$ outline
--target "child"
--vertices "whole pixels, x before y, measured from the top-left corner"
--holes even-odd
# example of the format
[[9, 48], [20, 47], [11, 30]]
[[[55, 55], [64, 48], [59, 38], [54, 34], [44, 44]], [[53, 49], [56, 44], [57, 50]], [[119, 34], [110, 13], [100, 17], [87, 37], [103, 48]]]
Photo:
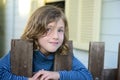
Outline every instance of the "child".
[[65, 70], [59, 71], [53, 71], [54, 58], [54, 54], [58, 54], [56, 53], [60, 51], [61, 55], [66, 55], [68, 52], [69, 51], [67, 43], [68, 41], [68, 26], [67, 21], [64, 14], [61, 9], [58, 8], [54, 6], [44, 6], [42, 7], [37, 9], [32, 15], [29, 20], [27, 24], [24, 32], [22, 36], [21, 35], [21, 39], [25, 40], [32, 39], [35, 45], [34, 45], [33, 64], [33, 72], [37, 72], [32, 76], [34, 77], [28, 78], [23, 76], [19, 76], [12, 74], [10, 66], [10, 52], [4, 57], [0, 60], [0, 80], [92, 80], [92, 77], [90, 73], [89, 72], [80, 61], [73, 56], [72, 57], [72, 69], [69, 71]]

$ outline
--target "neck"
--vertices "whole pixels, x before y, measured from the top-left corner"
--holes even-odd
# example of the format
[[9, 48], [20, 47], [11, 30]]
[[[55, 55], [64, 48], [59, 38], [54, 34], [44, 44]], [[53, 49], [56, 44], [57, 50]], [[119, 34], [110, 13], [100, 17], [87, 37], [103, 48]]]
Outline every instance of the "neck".
[[46, 56], [47, 56], [51, 54], [53, 54], [53, 52], [47, 52], [46, 50], [42, 49], [40, 49], [41, 53]]

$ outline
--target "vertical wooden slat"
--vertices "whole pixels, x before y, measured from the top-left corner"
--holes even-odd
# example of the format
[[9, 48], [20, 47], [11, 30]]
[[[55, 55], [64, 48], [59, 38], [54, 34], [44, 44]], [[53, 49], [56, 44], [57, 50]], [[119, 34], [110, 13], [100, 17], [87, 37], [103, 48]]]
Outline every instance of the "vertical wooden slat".
[[118, 75], [116, 76], [118, 76], [117, 80], [120, 80], [120, 44], [119, 42], [118, 53]]
[[72, 60], [73, 48], [72, 41], [69, 41], [68, 43], [70, 50], [69, 48], [69, 52], [68, 55], [63, 55], [57, 54], [55, 55], [54, 66], [54, 71], [65, 70], [71, 70], [72, 64]]
[[104, 67], [104, 42], [90, 42], [89, 49], [89, 55], [88, 68], [90, 72], [91, 72], [93, 76], [93, 80], [101, 80], [102, 72], [102, 71]]
[[11, 42], [11, 69], [12, 73], [17, 75], [29, 77], [32, 76], [32, 62], [33, 58], [32, 60], [33, 56], [33, 45], [32, 41], [27, 41], [19, 39], [13, 39]]
[[112, 69], [104, 69], [103, 72], [102, 76], [102, 80], [117, 80], [117, 70], [119, 69], [115, 68], [110, 68]]

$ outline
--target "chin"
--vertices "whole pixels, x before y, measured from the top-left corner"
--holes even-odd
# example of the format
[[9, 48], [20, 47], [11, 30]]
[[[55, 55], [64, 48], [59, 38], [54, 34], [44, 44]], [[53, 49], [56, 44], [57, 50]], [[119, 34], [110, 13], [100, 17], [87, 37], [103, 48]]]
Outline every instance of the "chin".
[[56, 49], [55, 51], [48, 51], [53, 53], [56, 52]]
[[58, 50], [56, 49], [54, 50], [49, 50], [49, 52], [56, 52]]

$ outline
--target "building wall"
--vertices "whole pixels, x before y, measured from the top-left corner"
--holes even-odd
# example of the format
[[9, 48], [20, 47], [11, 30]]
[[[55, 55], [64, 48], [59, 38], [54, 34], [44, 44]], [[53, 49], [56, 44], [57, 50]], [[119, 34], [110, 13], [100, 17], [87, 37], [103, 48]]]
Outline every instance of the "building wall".
[[[11, 39], [19, 39], [23, 31], [27, 21], [29, 14], [21, 15], [19, 11], [20, 10], [19, 7], [18, 1], [20, 0], [6, 0], [6, 24], [7, 22], [6, 27], [5, 33], [6, 31], [6, 37], [5, 35], [6, 39], [5, 42], [6, 40], [5, 44], [6, 43], [5, 47], [6, 45], [6, 49], [5, 52], [7, 53], [10, 49], [11, 45], [10, 47], [11, 43]], [[21, 4], [24, 5], [26, 4]], [[24, 11], [23, 13], [25, 13]]]
[[[105, 42], [105, 58], [104, 67], [107, 68], [112, 68], [117, 67], [118, 48], [118, 44], [120, 41], [120, 30], [119, 32], [120, 28], [120, 7], [119, 9], [120, 5], [120, 0], [103, 0], [102, 3], [102, 8], [101, 23], [101, 28], [100, 39], [102, 40], [99, 40]], [[77, 56], [79, 60], [80, 59], [87, 67], [88, 62], [87, 64], [88, 58], [88, 52], [75, 49], [74, 51], [76, 58]]]
[[8, 53], [9, 49], [10, 51], [11, 45], [11, 40], [14, 39], [20, 39], [21, 36], [23, 32], [26, 25], [27, 21], [29, 17], [33, 11], [34, 10], [39, 6], [44, 4], [43, 0], [5, 0], [6, 2], [5, 1], [6, 5], [6, 10], [5, 8], [6, 14], [6, 22], [5, 35], [6, 33], [5, 38], [5, 53]]
[[118, 44], [120, 41], [120, 30], [119, 32], [120, 28], [120, 7], [119, 9], [120, 5], [120, 0], [104, 0], [103, 2], [102, 15], [101, 22], [102, 20], [101, 27], [101, 41], [104, 41], [106, 46], [105, 47], [105, 67], [111, 67], [109, 66], [113, 67], [117, 67], [117, 62], [118, 48]]

